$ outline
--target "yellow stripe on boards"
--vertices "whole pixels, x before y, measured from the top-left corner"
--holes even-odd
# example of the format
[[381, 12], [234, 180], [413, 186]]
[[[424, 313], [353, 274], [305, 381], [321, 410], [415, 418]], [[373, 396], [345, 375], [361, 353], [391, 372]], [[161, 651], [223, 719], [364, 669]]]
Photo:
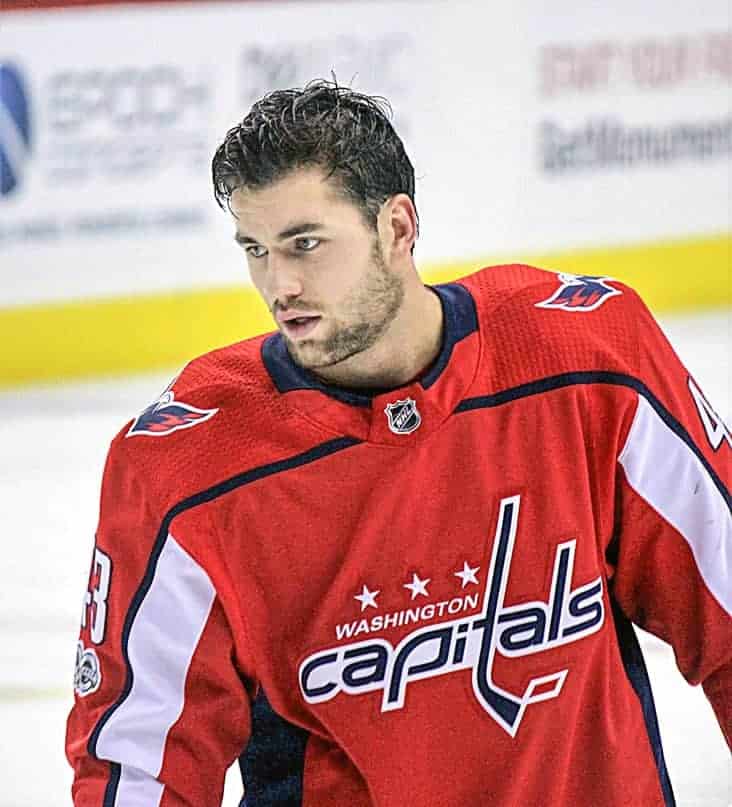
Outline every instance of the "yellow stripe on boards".
[[463, 261], [441, 267], [427, 278], [429, 282], [442, 282], [471, 272], [478, 266], [504, 262], [521, 262], [547, 269], [580, 274], [607, 276], [623, 281], [635, 289], [655, 313], [732, 306], [732, 237], [728, 234], [703, 239], [581, 250], [571, 252], [542, 254], [508, 260], [474, 261]]
[[147, 370], [178, 367], [191, 358], [214, 348], [272, 329], [273, 323], [266, 308], [252, 287], [231, 287], [212, 290], [180, 291], [162, 294], [23, 307], [0, 310], [0, 343], [6, 347], [0, 355], [0, 388], [36, 382], [129, 374]]
[[[0, 309], [0, 387], [10, 387], [33, 383], [117, 375], [179, 366], [196, 355], [274, 328], [269, 313], [252, 286], [241, 286], [208, 290], [177, 291], [172, 293]], [[508, 262], [524, 262], [552, 270], [613, 277], [633, 285], [655, 312], [732, 306], [732, 238], [727, 234], [700, 239], [507, 258], [486, 258], [427, 266], [421, 272], [427, 283], [445, 282], [470, 273], [483, 266]]]

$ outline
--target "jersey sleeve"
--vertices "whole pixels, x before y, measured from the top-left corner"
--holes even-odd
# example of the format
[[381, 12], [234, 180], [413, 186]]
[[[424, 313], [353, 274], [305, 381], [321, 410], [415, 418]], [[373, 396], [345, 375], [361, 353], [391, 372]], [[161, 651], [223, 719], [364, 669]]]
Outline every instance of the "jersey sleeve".
[[618, 457], [617, 472], [616, 533], [613, 545], [616, 566], [612, 586], [614, 598], [628, 618], [672, 645], [680, 671], [690, 684], [702, 684], [728, 743], [732, 748], [732, 522], [730, 514], [730, 433], [677, 356], [656, 322], [637, 296], [628, 290], [636, 308], [637, 354], [634, 358], [637, 403]]
[[74, 682], [75, 702], [67, 723], [66, 752], [75, 774], [72, 789], [74, 807], [133, 804], [139, 807], [218, 807], [221, 802], [225, 773], [248, 741], [253, 683], [234, 641], [239, 628], [225, 606], [208, 571], [175, 537], [175, 521], [158, 506], [152, 483], [136, 472], [119, 437], [108, 458], [103, 479], [100, 518], [93, 554], [88, 591], [85, 595]]

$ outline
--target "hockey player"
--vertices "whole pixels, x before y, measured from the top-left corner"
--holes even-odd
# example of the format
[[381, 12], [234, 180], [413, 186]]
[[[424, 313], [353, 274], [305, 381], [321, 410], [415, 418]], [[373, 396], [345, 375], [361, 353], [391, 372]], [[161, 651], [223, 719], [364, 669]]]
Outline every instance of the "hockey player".
[[67, 752], [75, 771], [75, 807], [212, 807], [220, 804], [225, 770], [239, 757], [248, 806], [301, 805], [308, 807], [670, 807], [674, 802], [645, 667], [631, 622], [671, 643], [681, 672], [691, 684], [702, 684], [729, 744], [732, 740], [732, 541], [730, 509], [730, 436], [634, 291], [610, 278], [551, 273], [523, 265], [498, 266], [432, 289], [421, 283], [411, 254], [417, 233], [413, 169], [379, 102], [324, 81], [264, 97], [228, 135], [212, 161], [216, 198], [232, 214], [236, 239], [278, 331], [194, 359], [166, 391], [114, 438], [105, 470], [100, 517], [77, 655], [76, 702], [68, 722]]

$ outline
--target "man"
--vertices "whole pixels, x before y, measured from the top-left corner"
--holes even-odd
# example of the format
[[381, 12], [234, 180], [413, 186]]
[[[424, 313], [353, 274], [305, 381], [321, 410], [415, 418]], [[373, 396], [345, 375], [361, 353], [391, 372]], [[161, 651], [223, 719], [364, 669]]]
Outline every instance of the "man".
[[452, 284], [428, 289], [419, 281], [412, 255], [417, 229], [412, 165], [378, 101], [324, 81], [264, 97], [228, 135], [212, 161], [216, 197], [230, 212], [252, 279], [277, 322], [279, 331], [219, 350], [190, 363], [163, 395], [114, 439], [106, 466], [100, 519], [77, 656], [76, 703], [68, 723], [67, 751], [75, 770], [76, 807], [219, 805], [226, 768], [239, 757], [248, 806], [368, 807], [558, 807], [674, 804], [647, 677], [631, 620], [671, 643], [685, 678], [703, 685], [729, 743], [732, 739], [732, 545], [729, 490], [730, 437], [636, 295], [616, 280], [552, 273], [521, 265], [492, 267]]

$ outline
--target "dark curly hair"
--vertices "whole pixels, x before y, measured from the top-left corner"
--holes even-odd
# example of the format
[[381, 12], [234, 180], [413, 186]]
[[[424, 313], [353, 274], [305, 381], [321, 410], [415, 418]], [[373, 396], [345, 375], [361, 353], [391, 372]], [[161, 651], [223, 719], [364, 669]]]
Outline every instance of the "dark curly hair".
[[237, 188], [261, 188], [302, 167], [320, 166], [343, 194], [361, 210], [368, 224], [375, 230], [379, 209], [386, 199], [398, 193], [406, 193], [414, 204], [415, 192], [414, 169], [390, 121], [391, 107], [384, 98], [359, 93], [330, 81], [319, 79], [308, 83], [305, 87], [273, 91], [255, 103], [242, 122], [228, 131], [212, 162], [212, 176], [216, 201], [224, 209], [228, 208], [231, 194]]

